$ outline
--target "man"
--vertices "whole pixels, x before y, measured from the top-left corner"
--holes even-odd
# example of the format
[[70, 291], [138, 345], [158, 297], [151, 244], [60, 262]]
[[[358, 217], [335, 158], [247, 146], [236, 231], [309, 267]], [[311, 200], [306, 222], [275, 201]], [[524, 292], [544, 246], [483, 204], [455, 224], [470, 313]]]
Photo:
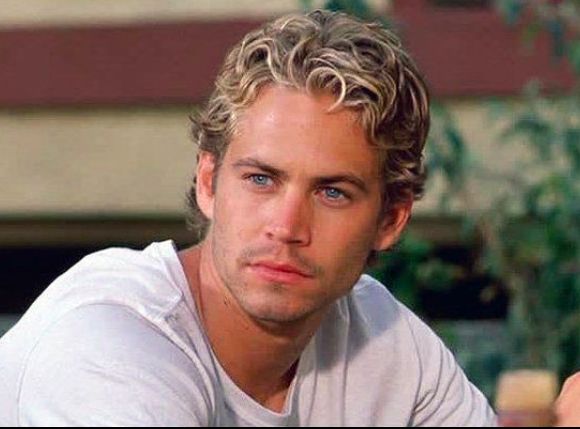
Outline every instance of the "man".
[[194, 138], [200, 147], [195, 184], [190, 194], [193, 224], [202, 232], [201, 244], [176, 254], [172, 242], [156, 243], [141, 252], [113, 248], [87, 257], [52, 284], [0, 344], [0, 422], [9, 425], [293, 425], [449, 425], [458, 426], [495, 424], [495, 417], [482, 394], [469, 383], [442, 341], [374, 279], [360, 274], [378, 251], [388, 249], [397, 241], [409, 218], [413, 201], [421, 196], [424, 180], [422, 154], [429, 123], [428, 97], [423, 80], [395, 37], [377, 25], [365, 24], [343, 14], [319, 12], [282, 18], [246, 36], [228, 55], [207, 108], [194, 119]]

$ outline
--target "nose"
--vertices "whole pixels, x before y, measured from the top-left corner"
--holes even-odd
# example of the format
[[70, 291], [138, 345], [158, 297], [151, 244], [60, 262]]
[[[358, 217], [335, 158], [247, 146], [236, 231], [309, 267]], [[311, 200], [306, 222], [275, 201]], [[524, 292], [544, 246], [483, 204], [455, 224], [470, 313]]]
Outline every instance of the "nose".
[[272, 203], [270, 214], [266, 227], [266, 236], [271, 240], [286, 244], [290, 244], [303, 246], [309, 244], [311, 239], [311, 233], [310, 229], [311, 219], [311, 208], [309, 203], [306, 198], [302, 196], [297, 192], [293, 193], [289, 191], [282, 194], [276, 199]]

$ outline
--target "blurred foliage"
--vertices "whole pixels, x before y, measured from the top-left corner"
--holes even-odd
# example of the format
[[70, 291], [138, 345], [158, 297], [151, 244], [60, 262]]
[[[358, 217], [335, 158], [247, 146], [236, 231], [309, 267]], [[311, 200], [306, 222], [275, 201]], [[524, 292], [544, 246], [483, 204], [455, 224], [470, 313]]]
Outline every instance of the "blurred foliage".
[[[386, 15], [377, 11], [368, 4], [366, 0], [325, 0], [321, 8], [333, 11], [342, 11], [368, 21], [379, 21], [388, 26], [389, 21]], [[314, 0], [300, 0], [302, 9], [307, 11], [314, 9]]]
[[[506, 151], [523, 146], [528, 157], [524, 157], [507, 172], [493, 171], [472, 153], [477, 142], [462, 133], [454, 116], [444, 102], [433, 102], [433, 124], [427, 148], [427, 162], [432, 176], [438, 176], [445, 184], [440, 203], [443, 212], [450, 211], [464, 219], [463, 233], [476, 240], [479, 250], [476, 270], [493, 278], [488, 293], [507, 288], [511, 298], [507, 324], [509, 350], [500, 350], [502, 344], [472, 356], [464, 356], [463, 366], [489, 366], [490, 376], [494, 376], [505, 366], [539, 366], [554, 369], [563, 377], [580, 368], [580, 93], [578, 79], [580, 75], [580, 0], [496, 0], [496, 9], [514, 29], [520, 32], [524, 44], [533, 49], [535, 41], [547, 34], [551, 41], [554, 61], [568, 62], [577, 77], [575, 87], [568, 93], [549, 97], [542, 94], [541, 82], [530, 82], [518, 103], [490, 101], [489, 117], [481, 120], [490, 122], [490, 132]], [[461, 274], [457, 267], [447, 265], [435, 257], [432, 245], [408, 235], [394, 251], [382, 256], [378, 265], [371, 273], [387, 284], [402, 301], [420, 313], [418, 294], [422, 288], [446, 288]], [[376, 20], [376, 13], [365, 0], [342, 1], [330, 0], [324, 3], [328, 9], [345, 11], [363, 18]], [[483, 207], [477, 205], [470, 187], [476, 181], [479, 189], [493, 189], [489, 204]], [[442, 334], [451, 343], [457, 340], [447, 327]], [[489, 388], [493, 381], [475, 378], [477, 385]], [[312, 1], [302, 0], [303, 8], [312, 7]]]
[[463, 267], [442, 261], [435, 254], [435, 246], [429, 242], [407, 233], [392, 251], [380, 254], [377, 265], [369, 270], [369, 274], [388, 286], [390, 291], [407, 306], [420, 313], [424, 312], [419, 299], [419, 290], [444, 290], [458, 280], [465, 277], [466, 271]]
[[475, 325], [471, 322], [460, 321], [433, 322], [432, 326], [450, 349], [454, 351], [456, 358], [471, 381], [494, 403], [497, 377], [506, 366], [506, 355], [503, 345], [508, 343], [506, 336], [506, 331], [502, 322], [498, 321], [479, 321]]
[[[375, 13], [373, 10], [365, 0], [325, 0], [323, 7], [325, 9], [335, 11], [343, 11], [366, 20], [373, 20], [377, 18], [383, 18]], [[309, 10], [313, 9], [313, 0], [300, 0], [300, 1], [304, 10]]]
[[580, 72], [580, 42], [578, 38], [578, 32], [580, 28], [580, 0], [496, 0], [496, 8], [505, 19], [508, 25], [515, 26], [519, 25], [523, 27], [521, 34], [523, 42], [530, 47], [540, 37], [548, 33], [552, 43], [554, 56], [560, 58], [567, 57], [577, 74]]
[[[494, 124], [501, 124], [496, 138], [507, 150], [524, 147], [527, 156], [506, 173], [492, 172], [469, 153], [475, 142], [461, 133], [456, 121], [442, 103], [433, 108], [434, 125], [429, 144], [431, 170], [443, 177], [446, 187], [442, 200], [442, 209], [449, 209], [449, 201], [458, 203], [466, 225], [480, 239], [481, 251], [478, 269], [499, 280], [493, 287], [506, 287], [511, 298], [507, 322], [509, 337], [506, 367], [543, 367], [555, 370], [563, 377], [580, 368], [580, 94], [578, 80], [580, 73], [580, 43], [578, 27], [580, 16], [580, 1], [544, 1], [500, 0], [495, 4], [511, 26], [521, 22], [524, 41], [529, 44], [546, 33], [552, 41], [554, 58], [570, 64], [576, 75], [576, 84], [569, 93], [548, 97], [543, 95], [540, 81], [531, 81], [524, 90], [521, 103], [495, 102], [490, 105], [491, 130]], [[487, 208], [477, 207], [470, 192], [470, 184], [477, 180], [480, 189], [495, 189]], [[501, 157], [503, 148], [499, 148], [497, 156]]]
[[[526, 102], [518, 107], [502, 105], [506, 117], [512, 118], [497, 137], [505, 145], [525, 144], [529, 159], [521, 160], [514, 169], [504, 175], [491, 173], [474, 159], [466, 155], [469, 141], [459, 130], [455, 119], [443, 108], [434, 109], [436, 127], [430, 138], [437, 155], [431, 158], [433, 171], [443, 176], [448, 184], [442, 203], [442, 209], [448, 209], [449, 201], [458, 202], [467, 228], [479, 237], [481, 250], [477, 268], [499, 280], [491, 286], [507, 288], [511, 298], [508, 320], [511, 347], [509, 366], [549, 367], [564, 376], [579, 367], [580, 313], [580, 166], [578, 157], [580, 105], [578, 97], [542, 98], [533, 84], [527, 92]], [[481, 188], [494, 189], [490, 204], [483, 209], [475, 204], [468, 185], [475, 179]], [[491, 188], [499, 180], [503, 182], [499, 187]], [[447, 169], [455, 161], [458, 168]]]

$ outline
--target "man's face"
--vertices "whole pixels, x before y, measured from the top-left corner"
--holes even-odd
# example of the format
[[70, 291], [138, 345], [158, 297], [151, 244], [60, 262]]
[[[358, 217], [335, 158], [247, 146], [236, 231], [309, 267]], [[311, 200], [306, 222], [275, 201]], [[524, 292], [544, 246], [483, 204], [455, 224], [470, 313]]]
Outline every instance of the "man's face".
[[214, 267], [227, 289], [246, 314], [257, 320], [279, 323], [297, 321], [325, 311], [329, 304], [349, 292], [363, 271], [369, 250], [389, 247], [400, 231], [380, 223], [381, 196], [377, 155], [368, 143], [363, 130], [352, 111], [343, 109], [333, 113], [326, 112], [336, 99], [328, 95], [310, 96], [305, 93], [278, 86], [271, 86], [262, 90], [256, 101], [243, 112], [219, 170], [215, 195], [211, 189], [215, 164], [210, 154], [202, 153], [198, 167], [198, 201], [202, 210], [212, 222], [205, 242], [211, 246]]

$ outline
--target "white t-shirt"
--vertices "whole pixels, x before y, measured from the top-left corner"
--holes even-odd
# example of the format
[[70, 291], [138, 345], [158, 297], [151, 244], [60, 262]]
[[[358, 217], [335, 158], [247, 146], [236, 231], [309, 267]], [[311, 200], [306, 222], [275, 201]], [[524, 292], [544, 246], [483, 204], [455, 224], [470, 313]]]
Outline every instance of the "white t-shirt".
[[480, 426], [496, 424], [495, 416], [483, 395], [468, 381], [450, 353], [432, 331], [389, 293], [380, 283], [368, 276], [362, 276], [350, 294], [336, 302], [329, 315], [303, 352], [283, 412], [275, 413], [258, 404], [235, 385], [220, 366], [202, 329], [184, 272], [172, 241], [149, 245], [144, 251], [109, 249], [88, 256], [55, 281], [32, 306], [17, 325], [0, 340], [0, 426], [89, 426], [119, 425], [124, 426], [403, 426], [408, 425], [449, 426]]

